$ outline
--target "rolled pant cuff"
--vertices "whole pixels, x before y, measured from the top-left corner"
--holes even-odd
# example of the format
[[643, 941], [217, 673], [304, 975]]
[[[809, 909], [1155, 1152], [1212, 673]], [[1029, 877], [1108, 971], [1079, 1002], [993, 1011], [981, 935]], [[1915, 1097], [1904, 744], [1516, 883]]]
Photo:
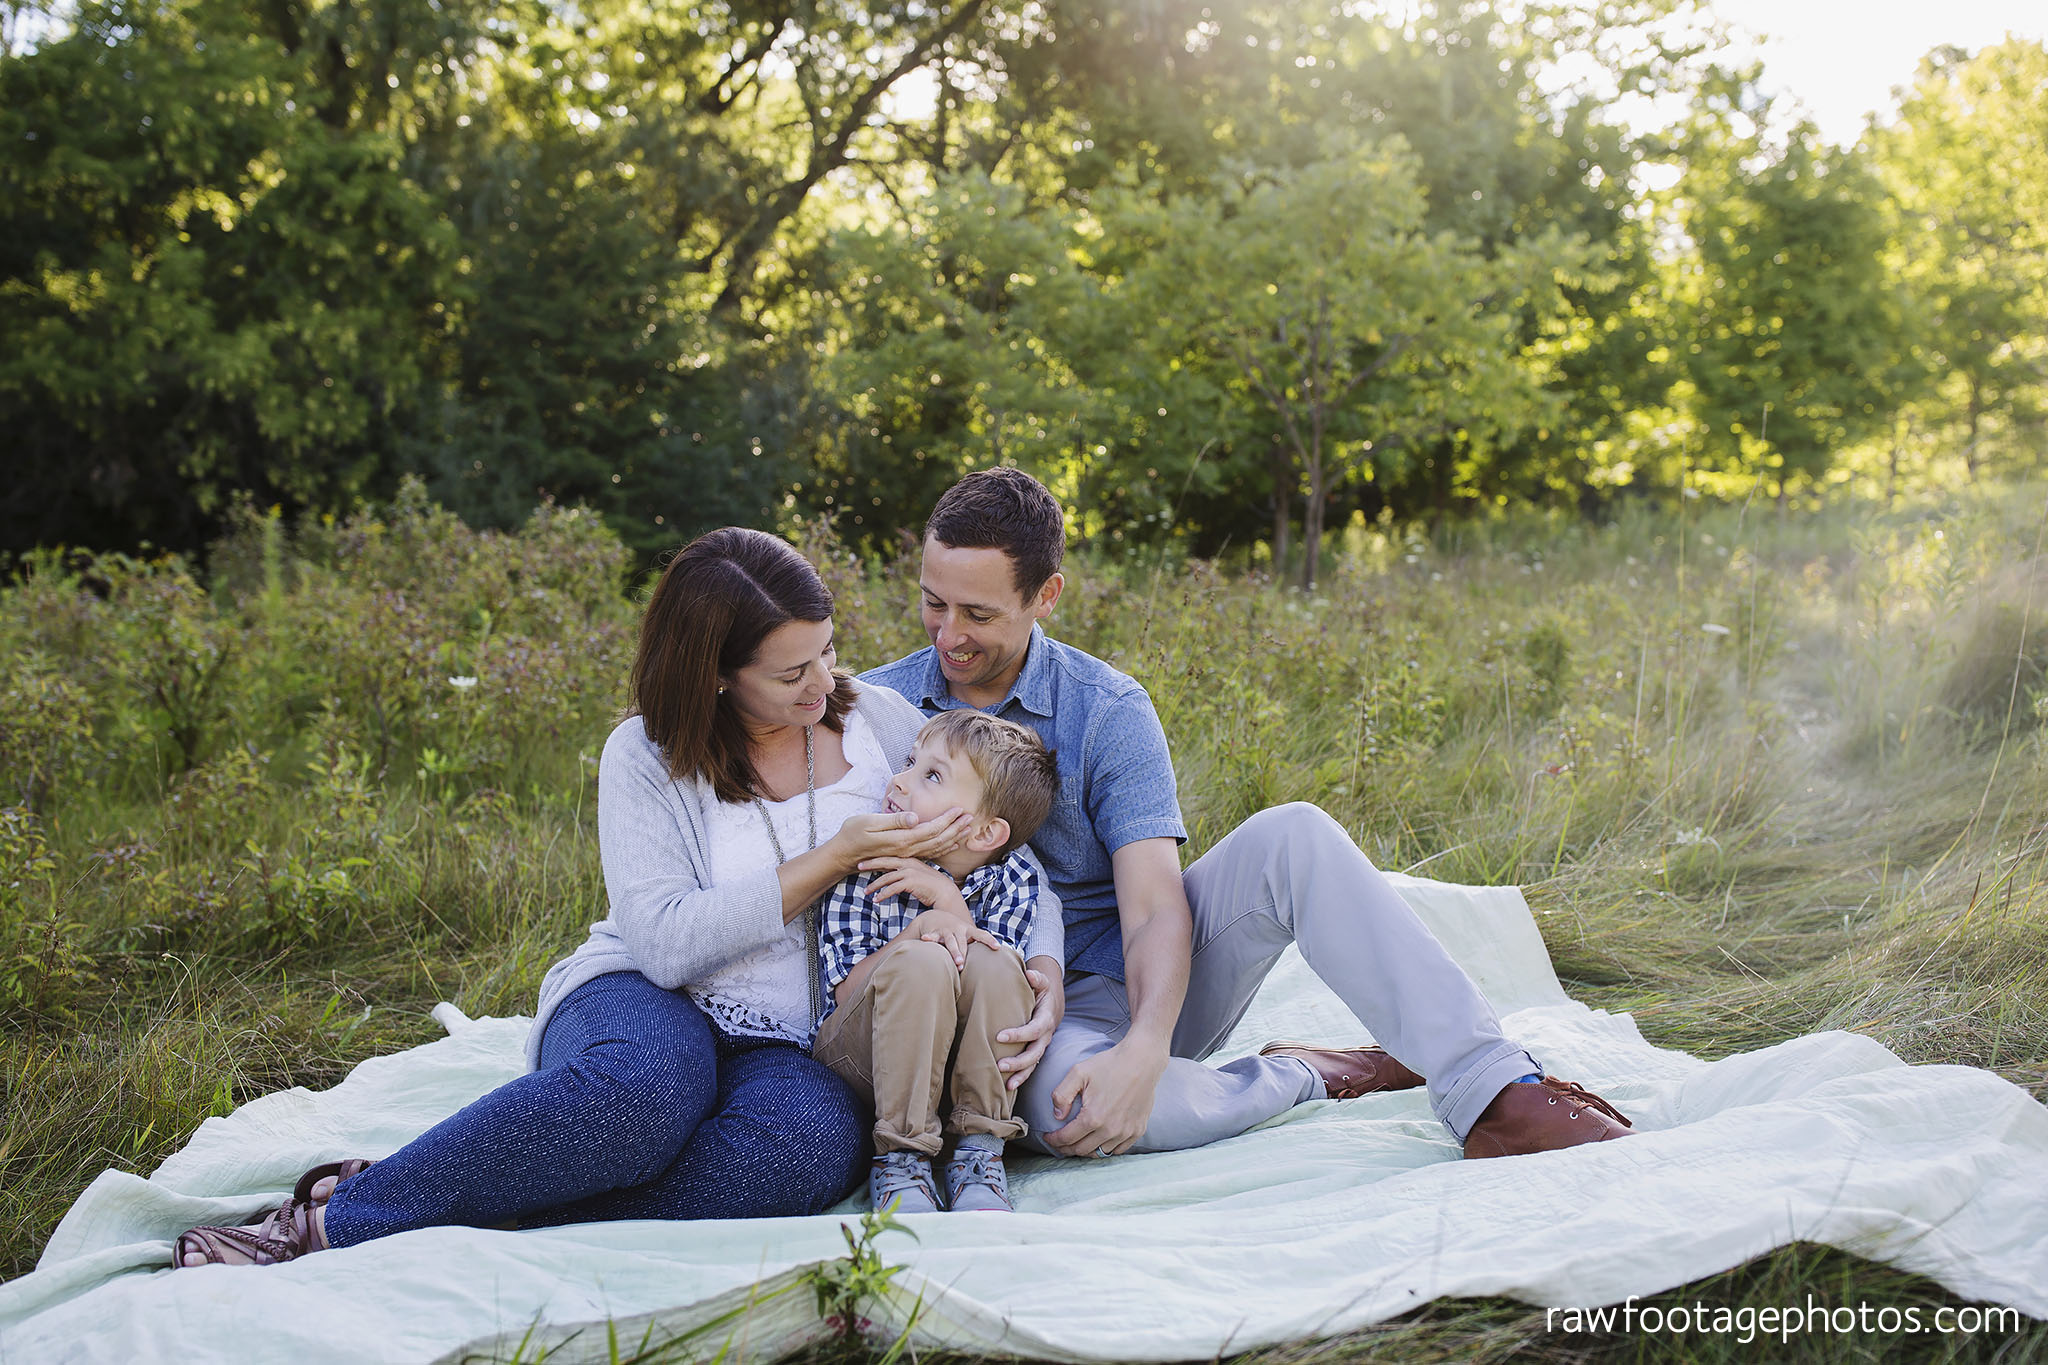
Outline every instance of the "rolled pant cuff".
[[872, 1141], [876, 1153], [895, 1151], [912, 1151], [928, 1157], [935, 1157], [943, 1147], [943, 1137], [936, 1122], [927, 1129], [914, 1132], [890, 1123], [878, 1121], [872, 1131]]
[[1013, 1117], [994, 1118], [979, 1114], [962, 1106], [955, 1106], [948, 1117], [946, 1132], [957, 1135], [987, 1135], [1007, 1142], [1024, 1138], [1029, 1126], [1021, 1119]]
[[1440, 1096], [1432, 1094], [1432, 1109], [1461, 1145], [1486, 1109], [1505, 1086], [1542, 1069], [1526, 1051], [1514, 1043], [1504, 1041], [1461, 1070], [1454, 1085]]

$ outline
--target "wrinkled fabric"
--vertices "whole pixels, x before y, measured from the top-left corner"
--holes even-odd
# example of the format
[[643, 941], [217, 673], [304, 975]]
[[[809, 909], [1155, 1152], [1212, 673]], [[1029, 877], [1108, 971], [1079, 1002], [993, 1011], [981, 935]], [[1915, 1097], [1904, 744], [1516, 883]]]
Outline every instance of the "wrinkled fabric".
[[[1934, 1278], [1956, 1294], [2048, 1317], [2048, 1110], [2013, 1084], [1973, 1067], [1905, 1065], [1874, 1041], [1835, 1031], [1712, 1062], [1646, 1044], [1628, 1017], [1588, 1009], [1563, 996], [1519, 892], [1391, 879], [1548, 1070], [1591, 1085], [1634, 1119], [1643, 1136], [1528, 1157], [1463, 1162], [1421, 1091], [1301, 1104], [1265, 1126], [1204, 1148], [1096, 1161], [1011, 1156], [1012, 1216], [925, 1214], [911, 1220], [919, 1239], [884, 1234], [879, 1252], [906, 1267], [888, 1300], [865, 1308], [877, 1332], [899, 1332], [917, 1304], [912, 1342], [927, 1347], [1062, 1360], [1188, 1360], [1354, 1330], [1440, 1296], [1503, 1295], [1555, 1307], [1614, 1303], [1692, 1282], [1798, 1240], [1830, 1244]], [[149, 1179], [109, 1171], [80, 1196], [32, 1274], [0, 1287], [0, 1360], [185, 1361], [218, 1358], [229, 1344], [253, 1361], [454, 1360], [464, 1352], [579, 1362], [689, 1334], [706, 1357], [728, 1341], [736, 1359], [764, 1360], [827, 1334], [802, 1266], [847, 1254], [841, 1230], [858, 1203], [808, 1218], [586, 1224], [515, 1233], [436, 1227], [315, 1255], [284, 1267], [164, 1270], [174, 1233], [196, 1223], [239, 1221], [275, 1202], [304, 1168], [343, 1155], [383, 1155], [520, 1070], [524, 1020], [466, 1020], [444, 1006], [449, 1038], [365, 1063], [332, 1091], [275, 1093], [205, 1125]], [[1247, 1055], [1272, 1037], [1356, 1043], [1359, 1026], [1289, 949], [1216, 1059]]]

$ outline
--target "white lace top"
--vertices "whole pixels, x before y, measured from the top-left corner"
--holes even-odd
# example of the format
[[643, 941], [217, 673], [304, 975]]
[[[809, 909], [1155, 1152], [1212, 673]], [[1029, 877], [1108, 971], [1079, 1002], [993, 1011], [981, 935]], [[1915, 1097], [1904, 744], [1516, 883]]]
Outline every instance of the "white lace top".
[[[777, 1037], [808, 1044], [813, 1030], [810, 1000], [810, 953], [801, 916], [776, 940], [688, 984], [687, 992], [721, 1030], [734, 1035]], [[730, 804], [713, 802], [708, 811], [710, 860], [708, 883], [728, 882], [750, 871], [778, 864], [763, 816], [763, 806], [771, 817], [784, 854], [792, 858], [811, 848], [807, 799], [801, 794], [781, 802]], [[850, 815], [879, 811], [885, 786], [893, 771], [865, 717], [857, 709], [847, 715], [842, 740], [850, 771], [836, 782], [817, 790], [817, 836], [820, 841], [830, 838]]]

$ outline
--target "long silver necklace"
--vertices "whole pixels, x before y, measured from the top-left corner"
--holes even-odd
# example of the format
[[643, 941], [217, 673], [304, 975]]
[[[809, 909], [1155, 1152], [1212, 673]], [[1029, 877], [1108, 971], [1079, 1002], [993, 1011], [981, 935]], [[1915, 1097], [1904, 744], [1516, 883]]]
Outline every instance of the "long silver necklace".
[[[819, 930], [816, 901], [803, 910], [808, 969], [808, 984], [813, 1027], [823, 1012], [823, 992], [819, 959]], [[805, 726], [804, 733], [809, 841], [806, 851], [816, 848], [818, 844], [813, 727]], [[755, 794], [752, 801], [766, 824], [778, 865], [788, 862], [770, 813], [760, 795]]]

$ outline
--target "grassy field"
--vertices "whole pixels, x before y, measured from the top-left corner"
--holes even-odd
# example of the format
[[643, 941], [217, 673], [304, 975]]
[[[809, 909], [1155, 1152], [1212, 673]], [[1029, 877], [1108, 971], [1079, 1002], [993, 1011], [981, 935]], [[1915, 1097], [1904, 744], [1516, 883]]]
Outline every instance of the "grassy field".
[[[1285, 799], [1321, 802], [1380, 864], [1452, 880], [1525, 885], [1567, 989], [1594, 1006], [1633, 1012], [1650, 1039], [1714, 1058], [1826, 1027], [1865, 1032], [1910, 1061], [1968, 1062], [2048, 1097], [2048, 490], [2032, 485], [1889, 509], [1851, 503], [1817, 514], [1692, 502], [1599, 525], [1534, 517], [1404, 536], [1354, 528], [1318, 596], [1305, 599], [1246, 566], [1072, 567], [1054, 633], [1113, 660], [1148, 683], [1174, 743], [1194, 855], [1251, 811]], [[588, 515], [545, 508], [520, 534], [475, 533], [411, 494], [375, 515], [292, 530], [251, 510], [199, 579], [175, 563], [51, 556], [26, 566], [0, 601], [0, 1079], [0, 1275], [26, 1273], [64, 1208], [102, 1167], [151, 1170], [204, 1118], [283, 1085], [329, 1086], [361, 1059], [438, 1035], [425, 1010], [446, 998], [473, 1014], [527, 1012], [542, 972], [602, 909], [592, 809], [595, 755], [618, 704], [635, 616], [617, 543]], [[1446, 1302], [1356, 1337], [1259, 1355], [1261, 1361], [1731, 1358], [2048, 1360], [2048, 1330], [1939, 1337], [1821, 1336], [1744, 1347], [1730, 1339], [1546, 1332], [1543, 1311], [1507, 1302]], [[1837, 1252], [1798, 1246], [1668, 1296], [1665, 1302], [1953, 1304], [1938, 1287]], [[865, 566], [814, 543], [840, 601], [842, 659], [861, 668], [919, 644], [906, 567]]]

